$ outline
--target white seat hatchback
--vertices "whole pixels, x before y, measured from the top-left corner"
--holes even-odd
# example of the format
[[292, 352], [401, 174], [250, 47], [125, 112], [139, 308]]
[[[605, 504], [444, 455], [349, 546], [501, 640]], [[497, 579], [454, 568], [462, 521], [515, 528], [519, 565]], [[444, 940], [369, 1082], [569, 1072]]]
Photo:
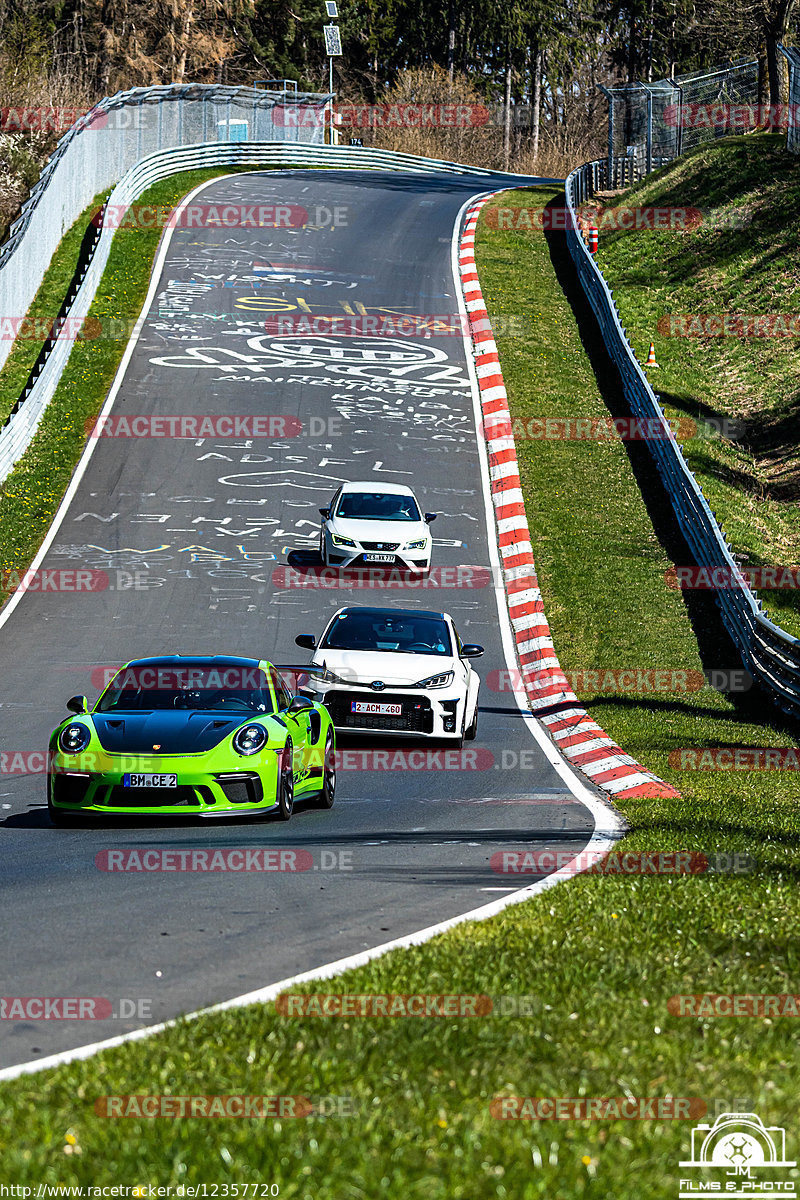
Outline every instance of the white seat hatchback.
[[325, 565], [343, 568], [376, 566], [399, 567], [416, 571], [429, 570], [431, 561], [432, 538], [429, 526], [437, 514], [422, 512], [412, 489], [406, 485], [371, 481], [345, 483], [336, 493], [329, 507], [318, 509], [323, 519], [320, 534], [320, 553]]

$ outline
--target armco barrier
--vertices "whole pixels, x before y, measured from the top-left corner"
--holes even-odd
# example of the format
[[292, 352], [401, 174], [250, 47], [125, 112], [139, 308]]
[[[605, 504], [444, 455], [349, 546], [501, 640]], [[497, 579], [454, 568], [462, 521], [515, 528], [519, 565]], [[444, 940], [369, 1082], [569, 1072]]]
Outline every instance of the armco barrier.
[[[215, 142], [162, 150], [141, 160], [125, 173], [109, 197], [108, 208], [114, 213], [128, 205], [148, 186], [175, 173], [192, 169], [240, 164], [267, 166], [278, 164], [370, 169], [411, 173], [439, 174], [443, 172], [479, 176], [493, 180], [518, 183], [557, 182], [561, 181], [488, 172], [471, 166], [381, 150], [279, 142], [265, 143]], [[72, 348], [72, 340], [55, 338], [50, 354], [25, 398], [0, 431], [0, 483], [6, 478], [29, 444], [53, 395]], [[107, 262], [115, 229], [113, 221], [109, 226], [104, 225], [85, 273], [67, 315], [74, 329], [87, 315]], [[0, 285], [5, 270], [0, 257]]]
[[761, 602], [742, 576], [731, 549], [681, 451], [659, 403], [621, 325], [613, 295], [581, 235], [576, 209], [604, 184], [604, 161], [586, 164], [569, 174], [565, 187], [568, 211], [566, 240], [582, 286], [601, 329], [605, 345], [620, 374], [625, 396], [634, 416], [663, 425], [663, 436], [648, 442], [681, 529], [699, 565], [722, 568], [738, 586], [718, 589], [715, 594], [723, 620], [746, 668], [781, 707], [796, 716], [800, 714], [800, 641], [769, 620], [763, 612]]

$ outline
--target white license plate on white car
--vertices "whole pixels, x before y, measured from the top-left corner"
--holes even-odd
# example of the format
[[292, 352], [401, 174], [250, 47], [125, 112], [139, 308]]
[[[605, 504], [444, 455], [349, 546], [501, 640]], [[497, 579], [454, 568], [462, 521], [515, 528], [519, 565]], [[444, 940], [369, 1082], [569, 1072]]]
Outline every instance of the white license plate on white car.
[[125, 773], [123, 779], [123, 787], [142, 788], [174, 788], [178, 787], [177, 774], [170, 773], [166, 774], [146, 773]]
[[364, 559], [366, 562], [380, 564], [388, 564], [393, 565], [395, 562], [395, 554], [364, 553]]
[[367, 715], [392, 716], [402, 716], [402, 705], [398, 703], [387, 703], [363, 701], [351, 701], [351, 712], [356, 714]]

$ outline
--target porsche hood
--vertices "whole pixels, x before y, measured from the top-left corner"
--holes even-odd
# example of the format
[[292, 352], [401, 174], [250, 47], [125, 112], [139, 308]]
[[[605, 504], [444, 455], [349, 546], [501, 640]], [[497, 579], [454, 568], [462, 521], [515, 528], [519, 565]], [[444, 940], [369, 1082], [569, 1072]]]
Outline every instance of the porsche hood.
[[243, 713], [234, 717], [206, 712], [184, 711], [150, 711], [143, 712], [104, 714], [92, 714], [90, 718], [103, 748], [110, 753], [157, 754], [173, 755], [202, 753], [212, 749], [232, 733], [243, 721]]

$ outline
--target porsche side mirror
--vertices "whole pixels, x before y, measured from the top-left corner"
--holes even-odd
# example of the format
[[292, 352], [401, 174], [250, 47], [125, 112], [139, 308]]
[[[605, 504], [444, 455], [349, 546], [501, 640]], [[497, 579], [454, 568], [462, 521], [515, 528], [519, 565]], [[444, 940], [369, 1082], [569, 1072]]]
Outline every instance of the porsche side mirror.
[[82, 695], [77, 695], [72, 697], [67, 701], [66, 706], [68, 711], [78, 714], [84, 714], [89, 711], [89, 707], [87, 697]]
[[476, 658], [481, 657], [484, 653], [484, 647], [477, 644], [466, 644], [462, 646], [459, 657], [464, 658]]
[[437, 515], [436, 513], [424, 513], [424, 519], [427, 524], [430, 524], [436, 519]]
[[314, 707], [313, 702], [304, 695], [298, 694], [293, 697], [287, 710], [289, 714], [297, 715]]
[[312, 650], [315, 649], [316, 643], [314, 635], [310, 634], [301, 634], [296, 636], [294, 643], [300, 647]]
[[330, 519], [330, 508], [319, 508], [318, 510], [320, 515], [325, 519]]

